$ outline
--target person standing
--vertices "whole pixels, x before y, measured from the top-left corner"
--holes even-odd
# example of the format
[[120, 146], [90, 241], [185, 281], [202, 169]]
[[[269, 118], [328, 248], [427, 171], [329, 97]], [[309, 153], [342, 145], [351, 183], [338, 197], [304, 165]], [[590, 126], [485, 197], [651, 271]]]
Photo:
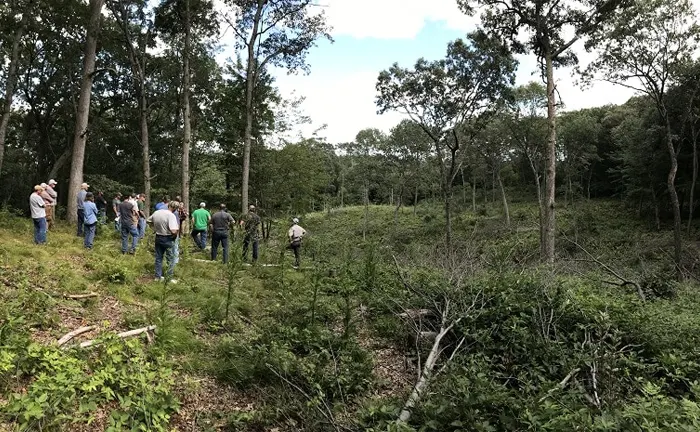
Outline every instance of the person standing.
[[55, 187], [57, 183], [54, 179], [50, 179], [45, 189], [48, 194], [52, 199], [53, 203], [50, 210], [51, 212], [51, 216], [50, 221], [47, 213], [47, 229], [52, 229], [54, 226], [54, 222], [57, 216], [56, 210], [58, 205], [57, 192], [55, 191]]
[[[162, 269], [163, 260], [166, 256], [169, 262], [168, 277], [172, 277], [173, 275], [175, 264], [172, 258], [171, 254], [175, 237], [178, 235], [179, 225], [174, 213], [175, 208], [170, 209], [164, 209], [156, 210], [146, 221], [152, 225], [156, 235], [155, 242], [155, 277], [156, 281], [161, 281], [164, 279]], [[170, 279], [170, 283], [177, 283], [176, 279]]]
[[104, 196], [102, 191], [99, 191], [95, 197], [95, 202], [98, 212], [98, 222], [103, 225], [106, 224], [106, 210], [107, 202]]
[[83, 237], [84, 233], [83, 234], [84, 223], [84, 203], [86, 194], [89, 187], [88, 183], [82, 183], [81, 188], [76, 197], [77, 203], [77, 219], [78, 217], [77, 236]]
[[287, 236], [288, 236], [289, 244], [286, 249], [294, 251], [295, 261], [294, 267], [297, 268], [300, 266], [300, 250], [303, 237], [306, 235], [306, 230], [299, 225], [299, 219], [295, 217], [292, 220], [292, 225], [288, 231]]
[[84, 247], [90, 251], [93, 247], [99, 212], [95, 203], [95, 198], [92, 192], [87, 192], [84, 204]]
[[206, 210], [206, 203], [201, 202], [198, 209], [192, 213], [192, 230], [191, 235], [195, 243], [202, 250], [206, 250], [207, 238], [207, 231], [211, 216], [208, 210]]
[[112, 201], [112, 208], [115, 215], [115, 229], [119, 234], [121, 231], [121, 224], [119, 211], [119, 207], [121, 203], [122, 195], [120, 192], [117, 192], [113, 200]]
[[145, 194], [139, 194], [137, 197], [137, 204], [138, 216], [139, 218], [138, 223], [139, 239], [143, 239], [145, 236], [146, 223], [145, 208]]
[[45, 204], [41, 196], [43, 189], [39, 184], [34, 187], [34, 193], [31, 194], [29, 201], [31, 215], [34, 226], [34, 242], [38, 245], [47, 243], [47, 228], [46, 219]]
[[259, 228], [261, 223], [261, 218], [256, 214], [256, 209], [254, 205], [249, 205], [249, 211], [242, 219], [240, 223], [244, 227], [245, 235], [243, 245], [243, 259], [247, 261], [247, 257], [249, 246], [252, 242], [252, 256], [253, 262], [256, 262], [258, 258]]
[[229, 254], [229, 244], [228, 240], [230, 228], [235, 225], [235, 220], [226, 210], [226, 205], [222, 203], [218, 212], [209, 218], [209, 225], [212, 231], [211, 260], [216, 262], [219, 244], [221, 244], [223, 249], [223, 263], [227, 265]]
[[[135, 217], [137, 214], [137, 209], [130, 199], [124, 199], [119, 206], [119, 217], [121, 225], [121, 237], [122, 241], [121, 246], [122, 255], [128, 253], [133, 255], [135, 253], [138, 241], [138, 231], [136, 225]], [[129, 236], [131, 236], [131, 245], [129, 248], [128, 241]]]
[[55, 202], [52, 196], [47, 192], [48, 186], [45, 182], [40, 185], [42, 188], [41, 196], [44, 201], [45, 207], [46, 217], [47, 229], [52, 226], [53, 218], [53, 210]]

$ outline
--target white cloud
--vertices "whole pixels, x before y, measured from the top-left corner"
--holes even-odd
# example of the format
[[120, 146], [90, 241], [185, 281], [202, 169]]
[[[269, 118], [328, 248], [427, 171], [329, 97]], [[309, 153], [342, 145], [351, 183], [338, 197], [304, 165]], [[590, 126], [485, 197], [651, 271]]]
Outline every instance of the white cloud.
[[479, 19], [467, 16], [460, 11], [455, 0], [328, 0], [326, 10], [328, 23], [333, 27], [333, 35], [343, 35], [358, 38], [398, 39], [412, 39], [421, 31], [427, 21], [441, 21], [450, 29], [466, 31], [473, 28]]

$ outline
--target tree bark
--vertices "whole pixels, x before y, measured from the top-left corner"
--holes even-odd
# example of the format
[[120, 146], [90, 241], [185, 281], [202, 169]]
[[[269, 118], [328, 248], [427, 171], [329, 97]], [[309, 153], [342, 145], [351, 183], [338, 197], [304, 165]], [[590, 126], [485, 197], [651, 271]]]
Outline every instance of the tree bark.
[[91, 95], [95, 69], [97, 41], [99, 36], [101, 23], [101, 13], [105, 0], [89, 0], [90, 17], [87, 31], [83, 62], [83, 73], [78, 102], [72, 154], [71, 169], [68, 192], [68, 210], [67, 219], [74, 224], [77, 220], [77, 205], [76, 198], [83, 180], [85, 152]]
[[[18, 79], [18, 75], [17, 71], [19, 62], [20, 44], [27, 26], [29, 17], [31, 13], [29, 10], [24, 10], [22, 16], [20, 25], [15, 33], [12, 45], [10, 62], [7, 73], [7, 78], [5, 88], [5, 92], [2, 115], [0, 119], [0, 174], [2, 173], [2, 169], [4, 158], [6, 135], [10, 117], [14, 91], [14, 89]], [[30, 2], [27, 8], [28, 9], [32, 2]]]
[[547, 100], [548, 132], [546, 158], [545, 207], [544, 206], [543, 235], [542, 237], [544, 257], [545, 261], [553, 264], [555, 255], [555, 206], [556, 184], [556, 107], [555, 88], [553, 66], [553, 61], [551, 52], [545, 53], [545, 63], [547, 83]]
[[502, 197], [502, 200], [504, 208], [506, 225], [507, 228], [510, 228], [511, 223], [510, 222], [510, 217], [508, 204], [506, 194], [500, 173], [501, 172], [497, 172], [496, 177], [497, 175], [497, 181], [499, 185]]
[[248, 57], [247, 61], [246, 82], [246, 122], [244, 134], [243, 168], [242, 173], [242, 183], [241, 196], [242, 214], [248, 213], [250, 161], [252, 136], [253, 116], [253, 100], [255, 84], [257, 76], [257, 59], [255, 53], [255, 45], [258, 35], [258, 30], [262, 14], [262, 10], [267, 0], [257, 0], [257, 7], [250, 37], [247, 44], [247, 51]]
[[672, 131], [668, 114], [664, 113], [667, 135], [666, 140], [670, 158], [671, 164], [667, 179], [667, 185], [672, 207], [674, 219], [674, 260], [676, 265], [679, 278], [682, 278], [682, 272], [680, 267], [681, 263], [681, 251], [682, 247], [681, 230], [681, 214], [678, 196], [675, 186], [675, 178], [677, 173], [678, 167], [677, 155], [673, 141]]
[[191, 140], [191, 120], [190, 97], [190, 63], [191, 27], [190, 4], [189, 0], [185, 0], [185, 32], [183, 62], [183, 137], [182, 156], [182, 188], [181, 195], [186, 211], [190, 211], [189, 203], [190, 173], [189, 159]]
[[694, 123], [691, 124], [691, 137], [693, 160], [693, 165], [692, 180], [689, 199], [689, 207], [687, 227], [687, 234], [690, 235], [692, 223], [694, 208], [694, 199], [695, 187], [697, 182], [698, 172], [698, 164], [697, 143], [698, 137], [696, 131], [694, 120], [690, 120]]
[[58, 173], [63, 166], [64, 166], [71, 156], [72, 152], [72, 147], [68, 146], [55, 162], [52, 167], [47, 177], [50, 179], [58, 177]]
[[143, 176], [145, 200], [144, 211], [147, 218], [150, 212], [151, 182], [150, 159], [149, 143], [148, 112], [147, 101], [145, 93], [145, 76], [142, 76], [141, 85], [140, 118], [140, 130], [142, 150]]

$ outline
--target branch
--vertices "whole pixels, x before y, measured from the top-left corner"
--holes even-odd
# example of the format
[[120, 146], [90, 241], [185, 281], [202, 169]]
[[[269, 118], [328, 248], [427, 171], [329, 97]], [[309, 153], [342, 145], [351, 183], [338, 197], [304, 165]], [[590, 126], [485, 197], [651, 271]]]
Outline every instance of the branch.
[[79, 294], [65, 294], [64, 297], [70, 299], [82, 299], [94, 297], [98, 297], [98, 294], [93, 292], [89, 292], [91, 293]]
[[580, 371], [580, 368], [575, 368], [560, 382], [553, 388], [548, 391], [542, 398], [540, 398], [538, 402], [541, 403], [554, 393], [555, 391], [563, 389], [571, 378]]
[[[157, 327], [154, 325], [149, 326], [133, 330], [127, 331], [117, 334], [118, 337], [122, 339], [154, 331]], [[91, 340], [80, 343], [80, 348], [90, 347], [100, 342], [94, 340]]]
[[93, 325], [91, 326], [87, 326], [81, 327], [68, 333], [62, 337], [57, 341], [57, 346], [60, 347], [65, 344], [72, 339], [77, 336], [91, 331], [98, 327]]

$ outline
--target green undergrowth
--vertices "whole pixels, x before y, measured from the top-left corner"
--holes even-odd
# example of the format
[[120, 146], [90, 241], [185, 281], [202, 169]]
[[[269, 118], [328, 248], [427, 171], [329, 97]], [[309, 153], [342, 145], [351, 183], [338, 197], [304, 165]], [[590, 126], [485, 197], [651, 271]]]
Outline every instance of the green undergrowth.
[[[182, 256], [175, 273], [178, 283], [153, 281], [153, 239], [149, 234], [133, 256], [120, 254], [118, 235], [108, 227], [100, 232], [93, 251], [86, 251], [70, 227], [61, 224], [44, 247], [31, 245], [31, 223], [6, 212], [0, 216], [0, 430], [66, 430], [76, 423], [97, 430], [193, 430], [181, 424], [178, 413], [197, 411], [196, 430], [256, 431], [260, 430], [491, 431], [529, 430], [546, 431], [698, 431], [698, 383], [700, 379], [700, 299], [693, 281], [676, 283], [668, 259], [670, 233], [627, 218], [617, 202], [580, 202], [560, 209], [557, 265], [540, 266], [537, 206], [522, 201], [511, 206], [511, 225], [506, 227], [500, 207], [480, 205], [477, 212], [458, 211], [453, 218], [453, 254], [444, 245], [444, 219], [440, 205], [395, 209], [387, 206], [351, 207], [304, 215], [301, 224], [308, 230], [301, 269], [292, 269], [290, 252], [284, 252], [286, 222], [274, 221], [257, 265], [242, 262], [240, 232], [232, 240], [230, 265], [209, 262], [186, 235], [181, 243]], [[405, 423], [395, 420], [427, 355], [442, 319], [456, 323], [445, 335], [430, 386]], [[203, 411], [188, 395], [202, 379], [214, 380]], [[155, 324], [155, 338], [118, 339], [114, 333]], [[83, 324], [98, 327], [59, 349], [55, 340]], [[639, 285], [647, 300], [641, 301], [633, 285], [621, 283], [590, 256]], [[407, 311], [429, 310], [419, 321], [405, 318]], [[98, 338], [95, 347], [79, 349], [78, 342]], [[98, 296], [72, 300], [66, 295], [94, 293]], [[691, 263], [695, 253], [689, 242], [685, 253]]]

